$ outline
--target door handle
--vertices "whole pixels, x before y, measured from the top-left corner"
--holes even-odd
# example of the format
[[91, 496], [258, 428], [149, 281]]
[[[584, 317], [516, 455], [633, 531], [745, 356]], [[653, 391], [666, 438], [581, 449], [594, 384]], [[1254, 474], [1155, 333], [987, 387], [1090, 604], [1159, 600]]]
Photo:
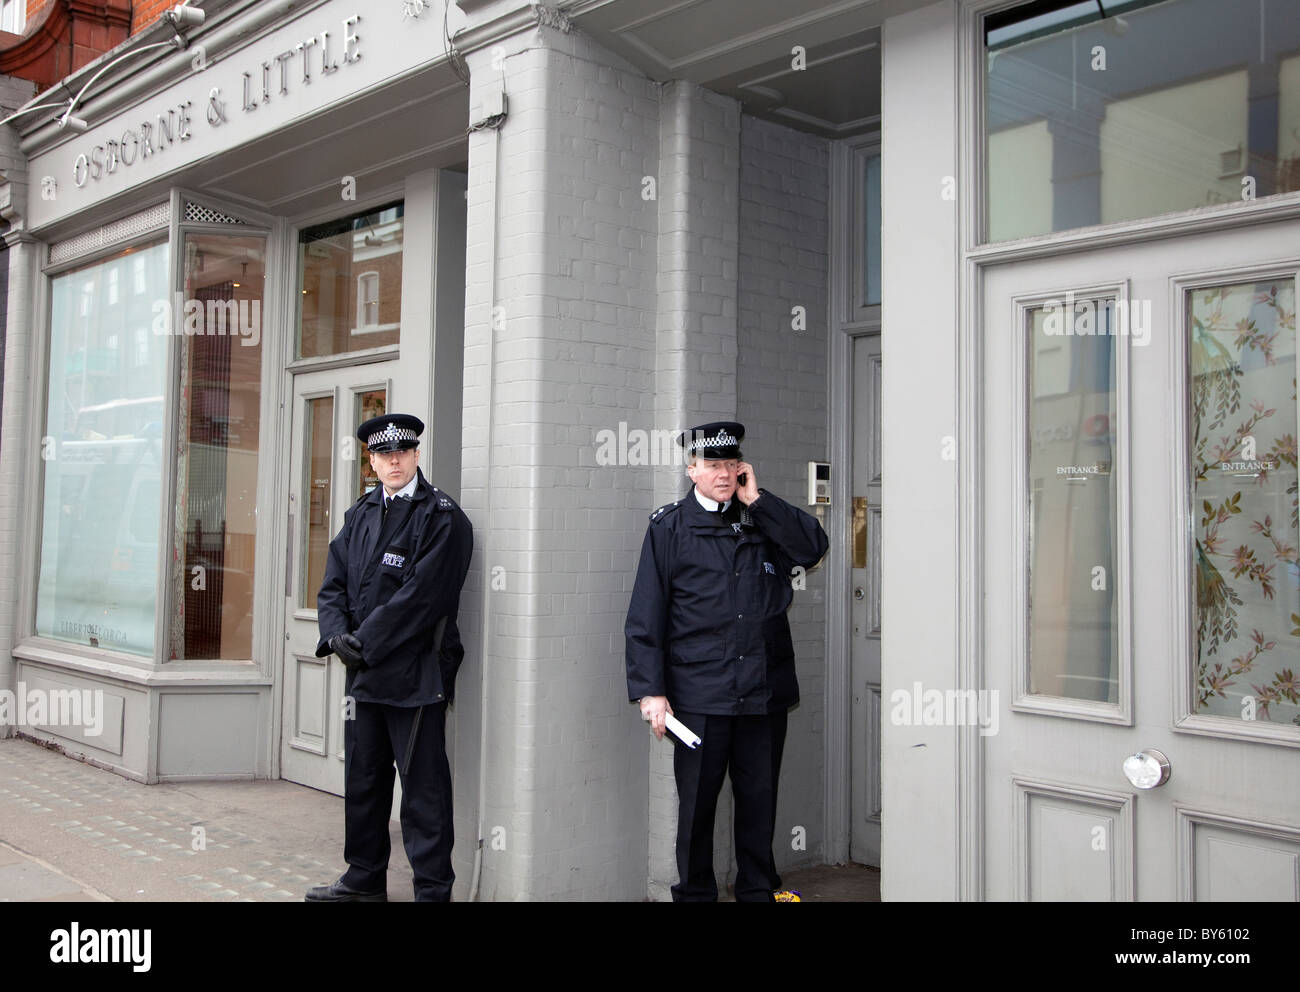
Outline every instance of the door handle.
[[1134, 787], [1145, 790], [1154, 789], [1166, 783], [1171, 776], [1171, 764], [1163, 753], [1153, 748], [1147, 748], [1140, 752], [1130, 755], [1124, 759], [1122, 766], [1125, 775]]
[[850, 554], [853, 568], [858, 569], [867, 567], [867, 499], [863, 497], [854, 497], [851, 526], [850, 545]]
[[288, 523], [286, 549], [285, 598], [292, 597], [293, 558], [294, 540], [294, 529], [295, 515], [291, 512], [288, 516]]

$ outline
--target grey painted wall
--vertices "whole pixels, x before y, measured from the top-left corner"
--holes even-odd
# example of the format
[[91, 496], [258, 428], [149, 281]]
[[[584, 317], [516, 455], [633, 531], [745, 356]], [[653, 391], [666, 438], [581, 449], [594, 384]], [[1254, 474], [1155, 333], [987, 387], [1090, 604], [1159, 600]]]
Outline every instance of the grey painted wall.
[[[622, 648], [622, 626], [650, 495], [646, 468], [596, 465], [596, 435], [653, 410], [657, 203], [642, 198], [642, 178], [658, 170], [658, 87], [577, 35], [539, 28], [508, 38], [499, 71], [486, 50], [470, 54], [472, 122], [480, 117], [485, 93], [505, 85], [510, 115], [505, 129], [472, 134], [469, 158], [462, 502], [476, 529], [476, 551], [463, 610], [468, 655], [487, 697], [487, 783], [481, 899], [641, 899], [646, 892], [647, 734], [626, 695]], [[458, 832], [473, 837], [478, 783], [465, 781], [466, 762], [458, 768]], [[466, 879], [473, 846], [459, 846], [457, 874]]]
[[[747, 429], [744, 451], [763, 487], [807, 510], [807, 462], [825, 460], [828, 452], [828, 351], [829, 143], [824, 139], [744, 115], [741, 123], [739, 298], [737, 416]], [[790, 713], [780, 789], [774, 849], [778, 867], [822, 858], [824, 843], [826, 570], [821, 566], [804, 576], [806, 588], [795, 591], [790, 613], [802, 703]], [[804, 307], [804, 330], [796, 330], [792, 309]], [[793, 831], [801, 826], [805, 849], [798, 849]]]

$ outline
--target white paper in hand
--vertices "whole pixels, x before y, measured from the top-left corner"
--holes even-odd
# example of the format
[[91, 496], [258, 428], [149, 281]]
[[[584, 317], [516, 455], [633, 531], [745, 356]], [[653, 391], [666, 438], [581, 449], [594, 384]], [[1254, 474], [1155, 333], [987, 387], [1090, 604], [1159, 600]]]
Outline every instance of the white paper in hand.
[[671, 732], [689, 748], [693, 749], [701, 743], [701, 738], [678, 720], [671, 714], [665, 714], [666, 729]]

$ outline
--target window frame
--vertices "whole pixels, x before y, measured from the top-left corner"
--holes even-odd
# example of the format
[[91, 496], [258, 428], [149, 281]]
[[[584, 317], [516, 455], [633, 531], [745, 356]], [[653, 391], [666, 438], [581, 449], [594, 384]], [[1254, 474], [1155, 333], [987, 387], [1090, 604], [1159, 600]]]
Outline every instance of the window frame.
[[402, 320], [394, 324], [380, 324], [363, 330], [355, 326], [349, 329], [349, 336], [397, 330], [398, 342], [325, 355], [298, 357], [302, 316], [301, 284], [302, 270], [299, 254], [302, 246], [301, 235], [304, 230], [353, 217], [361, 216], [394, 206], [401, 205], [403, 230], [402, 263], [403, 282], [402, 299], [406, 298], [407, 247], [405, 242], [410, 194], [404, 185], [384, 187], [372, 195], [348, 202], [349, 209], [341, 211], [336, 208], [317, 211], [291, 220], [287, 232], [287, 241], [292, 249], [286, 278], [293, 287], [293, 308], [286, 331], [290, 340], [287, 352], [286, 369], [293, 372], [341, 367], [400, 358]]
[[1032, 399], [1028, 372], [1032, 345], [1032, 311], [1050, 302], [1059, 303], [1071, 296], [1076, 300], [1114, 299], [1117, 307], [1128, 307], [1130, 296], [1128, 280], [1110, 283], [1064, 286], [1048, 291], [1014, 296], [1011, 305], [1011, 326], [1017, 334], [1012, 379], [1019, 384], [1013, 403], [1014, 444], [1017, 455], [1012, 483], [1017, 496], [1014, 551], [1017, 564], [1012, 613], [1020, 618], [1015, 629], [1012, 657], [1013, 683], [1012, 711], [1126, 726], [1133, 726], [1133, 654], [1131, 520], [1131, 482], [1130, 335], [1114, 336], [1116, 367], [1116, 407], [1115, 446], [1112, 472], [1117, 495], [1116, 536], [1114, 576], [1117, 632], [1117, 702], [1105, 703], [1031, 692], [1029, 674], [1030, 619], [1029, 586], [1032, 519], [1028, 472], [1032, 438], [1028, 427]]
[[964, 87], [958, 85], [958, 147], [961, 161], [969, 166], [958, 179], [958, 204], [964, 203], [962, 248], [968, 260], [978, 265], [1000, 261], [1036, 258], [1089, 248], [1138, 243], [1169, 236], [1230, 229], [1300, 216], [1300, 190], [1245, 201], [1203, 206], [1131, 220], [1117, 221], [995, 242], [988, 240], [987, 92], [985, 19], [1028, 4], [1033, 0], [963, 0], [958, 27], [958, 79], [968, 81], [964, 100], [960, 95]]

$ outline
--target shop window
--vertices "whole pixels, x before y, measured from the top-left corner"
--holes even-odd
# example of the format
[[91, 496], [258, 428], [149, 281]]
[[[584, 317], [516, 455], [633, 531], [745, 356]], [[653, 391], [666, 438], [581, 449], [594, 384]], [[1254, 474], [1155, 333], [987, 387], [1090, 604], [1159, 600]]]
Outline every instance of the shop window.
[[266, 242], [260, 236], [184, 235], [184, 312], [173, 315], [179, 332], [181, 379], [178, 437], [184, 440], [178, 451], [173, 585], [170, 657], [174, 659], [251, 659], [260, 414], [261, 342]]
[[399, 343], [404, 227], [402, 204], [398, 203], [301, 230], [299, 237], [299, 304], [296, 358], [324, 357]]
[[1191, 508], [1193, 517], [1192, 568], [1195, 579], [1193, 713], [1237, 719], [1300, 725], [1300, 523], [1298, 519], [1296, 285], [1293, 277], [1198, 288], [1187, 293], [1186, 311], [1189, 333]]
[[1209, 205], [1256, 199], [1300, 190], [1300, 0], [1262, 0], [1244, 5], [1210, 0], [1125, 0], [1103, 3], [1089, 2], [1037, 2], [992, 15], [985, 19], [986, 239], [997, 241], [1142, 218]]
[[1038, 307], [1030, 311], [1028, 454], [1029, 506], [1029, 693], [1117, 705], [1119, 654], [1118, 496], [1114, 469], [1118, 414], [1113, 299], [1097, 299]]
[[[51, 279], [48, 399], [41, 450], [43, 516], [35, 629], [41, 635], [149, 656], [153, 654], [158, 574], [162, 468], [168, 461], [162, 449], [167, 338], [152, 332], [156, 314], [154, 302], [168, 299], [168, 245], [164, 243], [134, 248]], [[108, 289], [116, 272], [124, 279], [127, 270], [146, 291], [111, 306]], [[138, 351], [134, 355], [116, 342], [145, 341], [144, 362]]]

